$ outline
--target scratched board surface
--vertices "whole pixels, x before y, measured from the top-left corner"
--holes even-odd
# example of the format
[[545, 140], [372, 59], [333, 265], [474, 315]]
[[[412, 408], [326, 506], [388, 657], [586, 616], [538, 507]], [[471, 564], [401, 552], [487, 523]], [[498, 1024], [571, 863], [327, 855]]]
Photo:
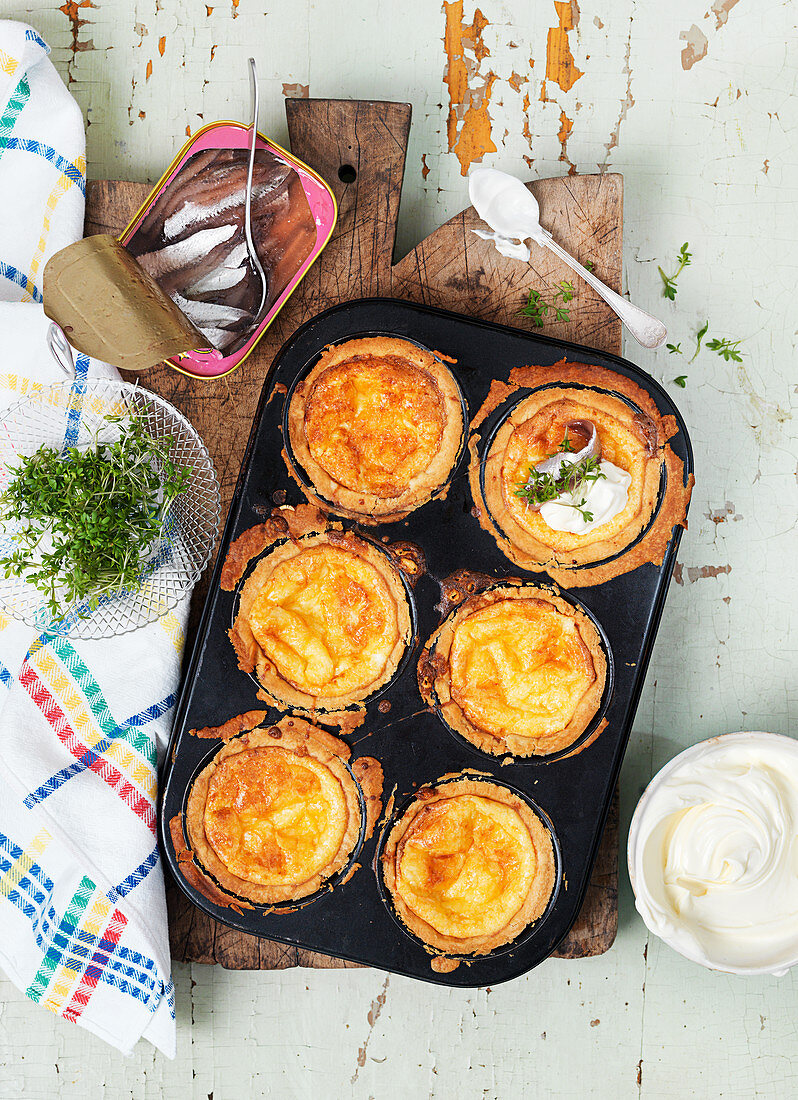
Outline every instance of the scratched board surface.
[[[285, 141], [284, 94], [384, 98], [413, 102], [414, 114], [400, 212], [397, 258], [462, 208], [465, 200], [456, 143], [472, 105], [468, 158], [536, 179], [609, 169], [625, 180], [624, 284], [633, 300], [662, 316], [690, 359], [695, 331], [709, 319], [712, 335], [744, 339], [742, 364], [703, 350], [692, 364], [666, 352], [644, 353], [628, 340], [623, 353], [670, 386], [691, 430], [699, 479], [669, 598], [621, 778], [622, 838], [637, 795], [651, 774], [680, 748], [717, 732], [747, 727], [796, 732], [796, 531], [795, 323], [798, 83], [795, 3], [674, 0], [664, 6], [621, 0], [576, 5], [545, 0], [466, 0], [465, 5], [377, 0], [289, 0], [194, 3], [116, 0], [10, 0], [2, 14], [32, 22], [53, 47], [53, 60], [88, 118], [87, 151], [91, 178], [156, 179], [189, 128], [248, 111], [246, 56], [257, 55], [262, 87], [261, 129]], [[213, 967], [175, 966], [180, 1051], [174, 1064], [155, 1056], [145, 1043], [127, 1060], [24, 1000], [6, 981], [0, 1045], [0, 1092], [82, 1098], [102, 1094], [200, 1100], [271, 1094], [282, 1096], [528, 1096], [531, 1081], [542, 1096], [664, 1097], [690, 1092], [694, 1097], [783, 1097], [796, 1091], [795, 978], [737, 982], [693, 968], [646, 936], [622, 870], [618, 937], [612, 951], [595, 959], [544, 963], [531, 978], [472, 995], [425, 989], [375, 971], [234, 973]], [[662, 300], [658, 263], [668, 272], [685, 239], [694, 253], [674, 303]], [[460, 26], [466, 79], [450, 88], [447, 49]], [[557, 53], [564, 38], [578, 76], [571, 85]], [[486, 23], [479, 36], [470, 32], [478, 6]], [[671, 379], [686, 372], [687, 388], [677, 391]], [[486, 106], [482, 88], [495, 72]]]

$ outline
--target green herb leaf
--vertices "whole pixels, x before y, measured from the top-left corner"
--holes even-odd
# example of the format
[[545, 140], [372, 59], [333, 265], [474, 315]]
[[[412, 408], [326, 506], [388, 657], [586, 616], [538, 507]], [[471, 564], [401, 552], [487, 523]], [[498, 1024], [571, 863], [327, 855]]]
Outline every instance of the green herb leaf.
[[677, 292], [676, 281], [684, 268], [691, 263], [692, 255], [688, 250], [689, 245], [686, 241], [681, 247], [677, 257], [678, 265], [676, 270], [673, 275], [669, 276], [663, 271], [662, 267], [657, 267], [663, 283], [663, 296], [670, 300], [675, 300]]
[[[139, 586], [144, 566], [168, 526], [170, 506], [189, 480], [191, 469], [178, 469], [169, 456], [171, 438], [152, 439], [141, 417], [132, 417], [115, 443], [95, 443], [86, 449], [71, 448], [64, 454], [43, 445], [35, 454], [21, 457], [18, 465], [9, 469], [10, 481], [0, 500], [0, 519], [15, 528], [12, 549], [0, 558], [0, 568], [6, 576], [20, 576], [46, 596], [48, 608], [54, 617], [61, 618], [72, 604], [89, 600], [88, 609], [95, 608], [101, 597]], [[121, 416], [108, 417], [107, 422], [122, 423]]]
[[674, 383], [682, 388], [686, 388], [686, 381], [687, 375], [680, 375], [673, 379]]
[[[543, 473], [534, 466], [529, 466], [526, 480], [518, 484], [514, 491], [516, 496], [537, 507], [544, 503], [556, 500], [561, 504], [573, 508], [580, 513], [585, 522], [592, 522], [593, 514], [584, 508], [586, 496], [577, 504], [557, 499], [566, 494], [574, 496], [606, 475], [601, 471], [599, 460], [591, 456], [575, 463], [571, 462], [563, 464], [557, 477], [550, 473]], [[558, 450], [573, 453], [573, 448], [566, 434]]]
[[708, 330], [708, 319], [702, 328], [696, 333], [696, 348], [689, 362], [692, 363], [699, 353], [702, 343], [702, 341]]
[[543, 297], [542, 293], [536, 290], [529, 290], [527, 301], [517, 312], [531, 318], [534, 325], [539, 328], [544, 324], [550, 312], [554, 314], [554, 320], [558, 322], [565, 322], [570, 320], [570, 312], [565, 306], [575, 297], [575, 289], [571, 282], [564, 280], [557, 284], [553, 294], [547, 299]]
[[681, 342], [675, 345], [670, 343], [665, 344], [670, 354], [677, 354], [682, 355]]
[[705, 344], [708, 350], [716, 351], [718, 355], [722, 356], [726, 362], [732, 360], [738, 362], [742, 362], [742, 356], [738, 349], [742, 340], [740, 339], [733, 341], [726, 339], [714, 339]]

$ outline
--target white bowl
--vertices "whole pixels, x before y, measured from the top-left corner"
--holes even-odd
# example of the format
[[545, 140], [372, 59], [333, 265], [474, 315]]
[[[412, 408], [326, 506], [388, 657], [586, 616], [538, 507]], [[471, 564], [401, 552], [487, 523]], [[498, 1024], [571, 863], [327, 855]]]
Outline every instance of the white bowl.
[[650, 834], [646, 817], [653, 800], [668, 779], [687, 764], [694, 763], [701, 757], [742, 745], [777, 747], [795, 758], [798, 772], [798, 741], [792, 738], [760, 731], [731, 733], [709, 739], [692, 746], [674, 757], [651, 780], [637, 804], [630, 827], [627, 850], [628, 869], [637, 909], [649, 930], [684, 957], [709, 969], [746, 976], [765, 975], [783, 976], [792, 966], [798, 965], [798, 913], [796, 913], [795, 946], [774, 964], [766, 966], [740, 963], [734, 964], [701, 951], [697, 942], [692, 943], [692, 936], [686, 935], [679, 938], [665, 934], [661, 927], [656, 927], [645, 899], [642, 863], [643, 848]]

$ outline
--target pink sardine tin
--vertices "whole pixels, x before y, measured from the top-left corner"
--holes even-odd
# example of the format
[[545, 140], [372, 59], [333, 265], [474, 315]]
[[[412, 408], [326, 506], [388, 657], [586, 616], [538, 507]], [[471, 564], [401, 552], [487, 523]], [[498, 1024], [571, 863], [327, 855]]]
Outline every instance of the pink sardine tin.
[[249, 262], [244, 234], [244, 205], [251, 130], [237, 122], [217, 122], [206, 126], [185, 144], [119, 240], [208, 340], [208, 351], [191, 351], [165, 361], [192, 378], [216, 378], [229, 373], [242, 363], [328, 242], [336, 222], [337, 206], [331, 189], [310, 168], [258, 133], [251, 203], [253, 240], [266, 275], [267, 291], [264, 309], [256, 316], [261, 297], [260, 279]]

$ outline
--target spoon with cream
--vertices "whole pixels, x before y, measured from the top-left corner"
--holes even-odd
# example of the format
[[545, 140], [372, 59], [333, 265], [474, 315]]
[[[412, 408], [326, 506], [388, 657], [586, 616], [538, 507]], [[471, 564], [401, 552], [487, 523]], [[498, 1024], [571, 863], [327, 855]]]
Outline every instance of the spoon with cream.
[[488, 168], [478, 168], [471, 171], [469, 178], [469, 197], [479, 217], [490, 226], [492, 232], [473, 230], [482, 239], [493, 240], [499, 253], [506, 257], [528, 262], [531, 254], [526, 241], [530, 239], [540, 246], [548, 248], [590, 285], [617, 315], [635, 339], [644, 347], [654, 349], [662, 345], [668, 334], [663, 323], [616, 293], [579, 263], [553, 239], [552, 234], [540, 225], [538, 204], [534, 196], [519, 179], [501, 171]]

